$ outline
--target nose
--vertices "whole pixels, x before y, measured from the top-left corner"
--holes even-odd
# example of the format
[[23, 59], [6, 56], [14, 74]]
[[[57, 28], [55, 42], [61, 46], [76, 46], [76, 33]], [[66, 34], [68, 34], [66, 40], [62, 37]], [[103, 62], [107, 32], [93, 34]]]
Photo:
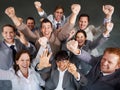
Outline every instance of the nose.
[[107, 65], [108, 63], [109, 62], [105, 60], [103, 63], [103, 65]]
[[9, 33], [7, 33], [7, 36], [10, 37], [12, 35]]

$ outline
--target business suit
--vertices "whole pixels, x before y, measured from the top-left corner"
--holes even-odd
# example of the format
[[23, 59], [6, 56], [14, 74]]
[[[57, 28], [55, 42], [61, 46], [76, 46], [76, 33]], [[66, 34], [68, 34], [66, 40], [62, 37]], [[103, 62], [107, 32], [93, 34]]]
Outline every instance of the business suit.
[[[91, 54], [91, 51], [95, 48], [106, 42], [108, 39], [108, 38], [103, 36], [102, 34], [101, 36], [100, 36], [95, 40], [94, 41], [86, 40], [85, 43], [80, 49], [82, 49], [86, 51]], [[71, 60], [74, 64], [75, 63], [76, 66], [80, 69], [83, 74], [87, 74], [90, 70], [92, 67], [92, 66], [88, 64], [83, 61], [81, 61], [78, 57], [77, 59], [76, 55], [72, 54], [71, 56]]]
[[[0, 44], [0, 57], [1, 55], [0, 64], [0, 69], [8, 70], [13, 64], [13, 56], [12, 49], [6, 45], [6, 44], [3, 40]], [[30, 43], [30, 47], [27, 47], [21, 43], [18, 39], [15, 39], [15, 43], [16, 51], [19, 52], [21, 50], [28, 50], [33, 57], [36, 51], [35, 47], [31, 44]]]
[[[53, 14], [51, 14], [47, 16], [47, 13], [44, 11], [43, 13], [42, 11], [43, 15], [40, 14], [42, 13], [40, 12], [37, 13], [39, 14], [41, 18], [46, 18], [51, 21], [51, 22], [53, 26], [53, 28], [55, 31], [57, 26], [56, 25], [57, 20], [56, 22], [55, 18]], [[65, 15], [63, 15], [60, 22], [58, 23], [60, 23], [60, 27], [61, 27], [66, 23], [68, 18], [65, 17]]]
[[[49, 68], [45, 68], [45, 69], [39, 71], [39, 72], [43, 78], [45, 77], [46, 77], [46, 82], [45, 86], [45, 90], [55, 90], [58, 84], [59, 78], [59, 72], [57, 68], [51, 68], [53, 69]], [[63, 90], [78, 90], [82, 84], [82, 86], [86, 85], [87, 81], [85, 77], [81, 74], [80, 75], [80, 81], [77, 81], [71, 73], [67, 71], [65, 71], [65, 74], [64, 74], [62, 86]], [[45, 75], [45, 74], [49, 74], [49, 75]], [[49, 77], [47, 77], [45, 76], [47, 76]]]
[[[94, 57], [90, 55], [90, 54], [83, 50], [80, 51], [83, 52], [79, 55], [77, 55], [78, 58], [90, 64], [91, 66], [92, 64], [92, 68], [91, 70], [87, 76], [88, 80], [88, 82], [87, 86], [83, 87], [83, 90], [98, 90], [94, 88], [98, 88], [98, 86], [102, 88], [103, 88], [102, 90], [107, 90], [105, 89], [104, 88], [106, 88], [106, 86], [110, 86], [107, 88], [111, 88], [111, 90], [120, 90], [120, 86], [119, 88], [120, 84], [120, 69], [116, 69], [114, 73], [107, 75], [100, 76], [101, 70], [100, 71], [100, 66], [101, 58], [103, 57], [99, 56], [101, 57]], [[100, 84], [103, 83], [103, 85]]]
[[[74, 26], [74, 25], [68, 22], [63, 26], [63, 27], [58, 30], [56, 30], [52, 32], [50, 37], [49, 40], [50, 45], [53, 53], [53, 55], [60, 50], [61, 46], [61, 41], [66, 40], [71, 30]], [[40, 31], [38, 32], [40, 35], [40, 37], [38, 37], [33, 33], [31, 31], [23, 22], [21, 25], [17, 27], [17, 29], [22, 31], [22, 32], [28, 40], [33, 42], [36, 43], [36, 46], [38, 50], [40, 46], [38, 42], [36, 41], [41, 37], [43, 37], [43, 35]]]

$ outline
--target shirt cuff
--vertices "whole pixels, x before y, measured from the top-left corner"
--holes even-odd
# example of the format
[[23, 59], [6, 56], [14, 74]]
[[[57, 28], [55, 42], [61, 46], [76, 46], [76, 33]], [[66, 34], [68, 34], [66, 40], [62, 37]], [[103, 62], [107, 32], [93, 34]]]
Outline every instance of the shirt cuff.
[[29, 41], [27, 47], [30, 47], [30, 44]]
[[103, 33], [103, 37], [107, 38], [110, 37], [110, 34], [106, 35]]
[[78, 72], [78, 78], [75, 80], [80, 81], [80, 74]]
[[108, 22], [111, 22], [111, 18], [104, 18], [104, 24]]

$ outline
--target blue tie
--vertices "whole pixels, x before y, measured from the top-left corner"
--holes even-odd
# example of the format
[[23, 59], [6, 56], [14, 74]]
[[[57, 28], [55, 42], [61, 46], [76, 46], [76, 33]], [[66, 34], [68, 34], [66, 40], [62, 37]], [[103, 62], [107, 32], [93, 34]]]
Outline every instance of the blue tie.
[[13, 57], [14, 62], [15, 61], [16, 51], [14, 47], [16, 46], [12, 45], [9, 47], [12, 49]]
[[57, 23], [56, 25], [56, 29], [58, 29], [60, 27], [60, 23]]

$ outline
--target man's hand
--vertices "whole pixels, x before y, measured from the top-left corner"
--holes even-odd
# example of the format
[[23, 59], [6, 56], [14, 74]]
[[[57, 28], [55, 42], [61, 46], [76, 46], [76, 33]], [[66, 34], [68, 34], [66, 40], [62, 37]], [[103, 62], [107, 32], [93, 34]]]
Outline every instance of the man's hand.
[[106, 16], [106, 18], [111, 18], [113, 13], [114, 13], [114, 7], [111, 5], [103, 5], [103, 11]]
[[5, 14], [9, 16], [10, 18], [15, 16], [15, 11], [13, 7], [9, 7], [5, 10]]
[[50, 58], [52, 54], [53, 53], [48, 54], [48, 50], [46, 49], [40, 57], [40, 60], [38, 65], [36, 66], [40, 69], [48, 67], [52, 66], [51, 65], [49, 62]]
[[81, 7], [79, 4], [74, 4], [71, 6], [71, 10], [74, 14], [78, 15], [80, 11]]
[[16, 39], [17, 37], [21, 42], [23, 44], [26, 46], [28, 46], [28, 42], [25, 37], [23, 33], [19, 30], [18, 31], [19, 35], [16, 35]]
[[75, 54], [79, 54], [80, 53], [78, 47], [78, 42], [74, 40], [69, 40], [71, 41], [67, 42], [67, 49], [73, 53]]
[[45, 37], [41, 37], [41, 39], [40, 37], [38, 41], [39, 43], [39, 44], [45, 48], [47, 45], [48, 39]]
[[42, 6], [41, 2], [37, 1], [36, 2], [35, 0], [34, 5], [38, 12], [42, 12], [44, 10], [40, 7]]
[[78, 79], [78, 74], [77, 69], [75, 65], [71, 63], [69, 63], [68, 67], [67, 67], [69, 72], [77, 79]]
[[35, 0], [34, 4], [36, 8], [36, 9], [40, 8], [42, 4], [40, 3], [42, 2], [36, 1]]

